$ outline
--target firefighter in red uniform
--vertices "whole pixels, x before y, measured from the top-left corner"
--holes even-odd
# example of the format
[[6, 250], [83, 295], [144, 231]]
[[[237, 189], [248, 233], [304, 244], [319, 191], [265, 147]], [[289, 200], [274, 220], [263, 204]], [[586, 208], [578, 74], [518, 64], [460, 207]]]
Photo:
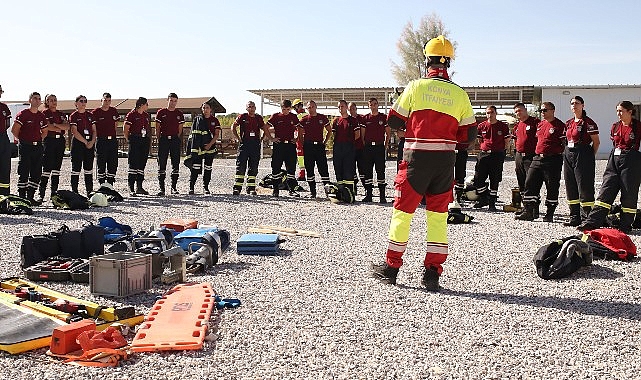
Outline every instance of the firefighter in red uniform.
[[[304, 160], [304, 143], [296, 134], [296, 145], [297, 163], [299, 170], [297, 176], [298, 181], [306, 181], [306, 170]], [[299, 121], [306, 115], [303, 103], [301, 99], [296, 99], [292, 101], [292, 109], [295, 113], [299, 120]]]
[[384, 283], [395, 284], [399, 269], [403, 263], [402, 257], [405, 251], [409, 237], [411, 219], [421, 199], [425, 196], [427, 213], [427, 251], [425, 256], [422, 283], [428, 291], [438, 291], [440, 274], [448, 253], [447, 227], [448, 205], [451, 201], [454, 178], [453, 173], [456, 143], [468, 140], [468, 127], [475, 124], [474, 114], [467, 92], [449, 80], [447, 68], [454, 53], [452, 44], [442, 35], [429, 41], [424, 48], [428, 70], [427, 78], [411, 81], [394, 104], [388, 117], [389, 126], [394, 129], [405, 127], [405, 150], [395, 182], [395, 193], [394, 208], [390, 224], [386, 262], [380, 265], [373, 265], [373, 276]]
[[327, 158], [326, 153], [326, 144], [331, 135], [331, 130], [330, 123], [326, 115], [317, 113], [317, 107], [314, 99], [307, 102], [307, 108], [308, 114], [301, 119], [298, 135], [303, 142], [304, 159], [304, 163], [307, 175], [307, 179], [310, 189], [310, 197], [315, 199], [317, 195], [315, 170], [317, 166], [323, 185], [329, 184], [329, 175]]
[[[0, 195], [10, 195], [10, 182], [11, 160], [11, 149], [12, 143], [9, 139], [7, 132], [10, 126], [11, 112], [7, 105], [1, 102], [0, 103]], [[4, 91], [0, 85], [0, 98]]]
[[80, 172], [84, 170], [85, 189], [88, 196], [93, 190], [93, 163], [95, 155], [96, 128], [92, 113], [86, 111], [87, 100], [85, 96], [79, 95], [75, 101], [76, 110], [69, 116], [69, 123], [71, 128], [71, 132], [74, 137], [71, 144], [71, 187], [73, 192], [78, 193]]
[[[240, 195], [245, 179], [245, 174], [247, 174], [247, 179], [246, 190], [248, 195], [256, 195], [256, 179], [260, 157], [260, 151], [261, 143], [265, 137], [270, 134], [261, 115], [256, 114], [256, 106], [253, 101], [249, 101], [246, 105], [247, 112], [238, 116], [231, 127], [234, 137], [238, 143], [238, 153], [236, 161], [236, 167], [235, 182], [233, 188], [233, 195]], [[263, 135], [261, 137], [261, 131], [263, 131]]]
[[600, 144], [598, 127], [596, 123], [588, 117], [584, 109], [584, 101], [582, 97], [576, 95], [570, 102], [574, 116], [566, 122], [566, 131], [567, 145], [564, 152], [564, 176], [567, 198], [570, 210], [570, 219], [563, 225], [576, 227], [580, 225], [582, 221], [589, 213], [594, 204], [595, 156]]
[[386, 185], [385, 174], [386, 152], [389, 146], [391, 131], [387, 123], [387, 116], [378, 111], [378, 100], [375, 98], [369, 98], [368, 103], [370, 113], [362, 117], [363, 128], [361, 130], [363, 134], [365, 165], [365, 180], [364, 184], [366, 191], [366, 195], [362, 202], [372, 202], [373, 194], [373, 176], [375, 167], [377, 178], [377, 184], [379, 191], [379, 199], [380, 203], [387, 203], [385, 192]]
[[112, 185], [114, 184], [118, 165], [118, 146], [116, 128], [116, 123], [119, 119], [119, 115], [117, 109], [111, 106], [111, 94], [106, 92], [102, 94], [101, 106], [92, 111], [96, 127], [97, 138], [96, 145], [96, 161], [98, 181], [101, 185], [106, 182]]
[[177, 185], [179, 174], [181, 142], [182, 132], [184, 121], [184, 114], [176, 107], [178, 100], [178, 95], [172, 92], [168, 96], [167, 108], [159, 109], [156, 115], [156, 135], [158, 143], [158, 173], [159, 189], [158, 196], [165, 196], [165, 188], [166, 170], [168, 158], [171, 157], [171, 164], [172, 168], [171, 177], [171, 193], [175, 195], [178, 194]]
[[[520, 102], [514, 105], [513, 109], [518, 121], [514, 126], [512, 133], [512, 137], [515, 142], [515, 171], [519, 188], [512, 189], [513, 194], [518, 191], [517, 202], [513, 201], [512, 205], [520, 211], [520, 205], [523, 194], [525, 190], [525, 182], [529, 168], [535, 155], [535, 151], [537, 143], [536, 130], [537, 132], [537, 125], [541, 122], [538, 118], [528, 115], [525, 105]], [[534, 216], [538, 219], [538, 214]], [[537, 212], [538, 206], [535, 210]]]
[[142, 195], [150, 195], [143, 187], [144, 173], [148, 158], [150, 147], [151, 135], [150, 118], [147, 112], [148, 106], [147, 98], [139, 97], [135, 103], [135, 107], [126, 115], [124, 125], [124, 133], [125, 139], [129, 142], [128, 157], [129, 170], [128, 171], [128, 182], [131, 196]]
[[612, 205], [619, 191], [621, 191], [620, 199], [622, 211], [618, 229], [626, 233], [631, 232], [631, 227], [636, 215], [639, 186], [641, 182], [641, 154], [639, 150], [641, 139], [641, 122], [634, 118], [634, 105], [629, 101], [622, 101], [617, 105], [616, 110], [619, 121], [613, 124], [610, 133], [613, 145], [603, 176], [602, 186], [593, 208], [587, 217], [577, 229], [584, 231], [595, 229], [602, 226]]
[[[290, 196], [297, 197], [301, 196], [296, 191], [297, 184], [295, 176], [296, 161], [297, 157], [296, 152], [296, 148], [295, 133], [300, 125], [298, 118], [295, 114], [291, 113], [292, 105], [291, 100], [285, 99], [281, 104], [281, 112], [273, 114], [266, 123], [273, 128], [273, 136], [270, 136], [273, 143], [273, 151], [271, 164], [272, 174], [277, 181], [282, 180], [281, 168], [284, 162], [286, 173], [286, 182]], [[275, 185], [273, 191], [273, 196], [279, 197], [279, 187]]]
[[535, 219], [535, 208], [538, 209], [540, 201], [539, 193], [544, 182], [546, 185], [547, 193], [545, 202], [547, 209], [543, 221], [552, 223], [554, 212], [557, 206], [563, 160], [562, 153], [564, 149], [563, 143], [565, 138], [564, 130], [566, 125], [554, 116], [555, 108], [552, 102], [544, 102], [541, 111], [543, 119], [537, 126], [537, 145], [535, 151], [536, 155], [533, 159], [527, 174], [523, 199], [525, 205], [521, 213], [516, 215], [514, 219], [531, 221]]
[[19, 141], [18, 186], [18, 195], [29, 200], [33, 204], [38, 205], [34, 198], [35, 192], [39, 185], [42, 169], [42, 154], [43, 150], [42, 141], [42, 136], [48, 124], [46, 116], [37, 109], [41, 104], [41, 95], [37, 92], [32, 92], [29, 97], [29, 103], [30, 107], [19, 112], [12, 127], [12, 133]]
[[[506, 142], [510, 140], [509, 126], [504, 122], [497, 120], [497, 109], [494, 105], [486, 107], [486, 112], [487, 120], [482, 122], [478, 126], [478, 137], [480, 141], [480, 150], [477, 159], [473, 184], [479, 197], [479, 199], [473, 208], [481, 208], [488, 205], [490, 211], [497, 211], [496, 206], [496, 202], [498, 195], [498, 188], [501, 181], [504, 161], [506, 155], [505, 150]], [[490, 182], [489, 191], [486, 185], [486, 179], [489, 177]]]
[[[348, 108], [350, 117], [354, 118], [360, 129], [360, 137], [354, 141], [356, 171], [354, 178], [354, 196], [356, 196], [357, 190], [357, 183], [360, 181], [364, 188], [366, 189], [365, 184], [366, 160], [364, 150], [364, 146], [363, 135], [364, 131], [363, 116], [357, 113], [357, 105], [353, 102], [348, 102]], [[369, 202], [371, 202], [371, 199], [368, 201], [366, 196], [360, 201]]]
[[44, 133], [43, 146], [43, 168], [42, 175], [39, 186], [39, 197], [38, 201], [42, 201], [45, 196], [46, 189], [49, 179], [51, 180], [51, 194], [55, 193], [58, 189], [60, 172], [66, 146], [65, 132], [70, 128], [65, 116], [61, 111], [57, 110], [57, 99], [55, 95], [50, 94], [45, 96], [45, 109], [43, 113], [47, 119], [48, 123]]
[[348, 114], [348, 103], [344, 100], [339, 100], [338, 107], [341, 116], [334, 119], [331, 124], [331, 131], [334, 136], [333, 153], [333, 162], [336, 179], [338, 185], [342, 185], [351, 190], [353, 197], [356, 193], [356, 186], [354, 182], [356, 174], [355, 148], [357, 141], [361, 139], [360, 134], [361, 127], [358, 123], [357, 119]]

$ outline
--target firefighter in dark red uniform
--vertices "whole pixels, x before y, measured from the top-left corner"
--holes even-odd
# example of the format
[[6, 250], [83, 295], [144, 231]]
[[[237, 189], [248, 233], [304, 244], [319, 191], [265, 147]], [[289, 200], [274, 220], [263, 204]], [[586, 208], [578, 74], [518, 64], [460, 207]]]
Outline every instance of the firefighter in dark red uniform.
[[326, 144], [331, 135], [331, 129], [329, 120], [325, 115], [317, 113], [317, 107], [314, 100], [307, 101], [307, 108], [308, 114], [301, 119], [298, 135], [303, 142], [304, 162], [307, 179], [310, 189], [310, 196], [314, 199], [317, 195], [315, 169], [317, 166], [323, 186], [330, 183], [326, 150]]
[[135, 107], [126, 115], [124, 123], [124, 135], [129, 143], [128, 156], [128, 162], [129, 166], [128, 173], [128, 183], [131, 196], [142, 195], [150, 195], [143, 187], [144, 175], [150, 149], [151, 135], [150, 118], [147, 112], [148, 106], [147, 98], [139, 97], [136, 102]]
[[547, 211], [542, 221], [552, 222], [554, 213], [557, 206], [563, 160], [562, 153], [564, 149], [563, 143], [565, 138], [564, 130], [566, 125], [554, 116], [555, 106], [550, 102], [544, 102], [541, 110], [543, 119], [537, 126], [537, 145], [535, 151], [536, 155], [533, 159], [527, 174], [523, 199], [525, 206], [521, 213], [516, 215], [514, 219], [531, 221], [535, 219], [535, 208], [538, 209], [540, 189], [545, 182], [547, 192], [546, 201]]
[[45, 109], [43, 113], [47, 119], [48, 123], [44, 133], [43, 146], [43, 168], [42, 175], [39, 186], [39, 197], [38, 201], [42, 201], [45, 196], [46, 189], [49, 179], [51, 180], [51, 194], [55, 193], [58, 189], [60, 172], [66, 146], [65, 131], [68, 131], [70, 127], [65, 116], [61, 111], [57, 110], [57, 99], [55, 95], [51, 94], [45, 96]]
[[388, 237], [388, 245], [385, 263], [373, 266], [373, 276], [384, 283], [395, 284], [409, 237], [411, 220], [423, 196], [426, 201], [427, 232], [426, 237], [427, 242], [422, 283], [429, 291], [439, 291], [439, 277], [448, 254], [447, 222], [448, 205], [451, 201], [454, 179], [453, 173], [456, 143], [468, 140], [468, 127], [475, 124], [474, 114], [467, 92], [449, 80], [447, 69], [454, 54], [453, 46], [443, 35], [429, 41], [424, 48], [428, 70], [427, 78], [411, 81], [393, 105], [388, 117], [390, 128], [406, 127], [404, 156], [395, 180], [395, 199]]
[[564, 152], [564, 176], [567, 198], [570, 210], [570, 219], [563, 225], [576, 227], [580, 225], [582, 221], [589, 213], [594, 204], [595, 156], [600, 144], [598, 127], [596, 123], [588, 117], [584, 109], [584, 102], [582, 97], [576, 95], [570, 102], [574, 116], [566, 122], [566, 131], [567, 145]]
[[[10, 195], [10, 183], [11, 161], [11, 151], [12, 143], [9, 139], [7, 132], [10, 126], [11, 112], [7, 105], [1, 102], [0, 103], [0, 195]], [[0, 85], [0, 98], [4, 91]]]
[[331, 129], [334, 136], [333, 153], [333, 163], [337, 184], [350, 188], [354, 196], [356, 193], [356, 187], [354, 181], [356, 174], [355, 148], [357, 140], [361, 140], [360, 133], [361, 128], [356, 119], [348, 114], [348, 103], [344, 100], [340, 100], [338, 106], [340, 116], [334, 119], [331, 124]]
[[158, 143], [158, 173], [159, 189], [158, 196], [165, 196], [165, 185], [167, 161], [170, 155], [172, 168], [171, 177], [171, 193], [175, 195], [178, 194], [177, 185], [179, 174], [181, 144], [182, 130], [184, 122], [184, 114], [176, 107], [178, 100], [178, 96], [174, 93], [168, 94], [168, 104], [166, 108], [159, 109], [156, 115], [156, 135]]
[[375, 98], [369, 98], [368, 103], [371, 112], [362, 117], [363, 127], [361, 130], [363, 134], [365, 162], [365, 183], [366, 195], [362, 202], [372, 202], [373, 193], [373, 176], [375, 167], [377, 179], [377, 186], [379, 190], [379, 199], [380, 203], [387, 203], [385, 192], [386, 185], [385, 174], [386, 152], [389, 146], [391, 131], [387, 123], [387, 115], [378, 112], [378, 100]]
[[[360, 129], [360, 137], [354, 141], [354, 145], [355, 153], [354, 153], [356, 169], [354, 180], [354, 196], [356, 196], [357, 183], [360, 181], [363, 186], [366, 190], [365, 183], [366, 161], [364, 150], [363, 131], [364, 127], [363, 120], [363, 116], [357, 113], [357, 106], [354, 102], [347, 103], [350, 117], [354, 118]], [[360, 201], [368, 202], [367, 197]]]
[[[238, 143], [238, 152], [236, 162], [236, 167], [235, 182], [233, 188], [233, 195], [240, 195], [247, 173], [247, 179], [246, 190], [248, 195], [256, 195], [256, 179], [260, 157], [260, 150], [262, 141], [269, 133], [261, 115], [256, 114], [256, 106], [253, 101], [249, 101], [246, 105], [247, 112], [238, 116], [231, 127], [234, 137]], [[261, 137], [261, 130], [263, 134]]]
[[619, 191], [621, 191], [620, 199], [622, 208], [619, 229], [625, 233], [629, 233], [636, 214], [639, 187], [641, 182], [641, 154], [639, 150], [641, 139], [641, 122], [634, 118], [634, 105], [629, 101], [622, 101], [617, 106], [616, 110], [619, 121], [613, 124], [610, 133], [613, 145], [603, 176], [602, 186], [593, 208], [587, 218], [577, 229], [584, 231], [595, 229], [602, 226], [612, 205]]
[[79, 95], [75, 101], [76, 110], [69, 116], [69, 122], [73, 139], [71, 143], [71, 187], [73, 192], [78, 193], [79, 179], [81, 171], [84, 171], [85, 189], [88, 196], [93, 190], [93, 165], [95, 154], [94, 146], [96, 141], [96, 128], [93, 116], [90, 112], [86, 111], [87, 100], [85, 96]]
[[111, 106], [111, 93], [103, 93], [101, 102], [101, 106], [92, 111], [96, 127], [97, 138], [96, 147], [96, 161], [98, 181], [101, 185], [106, 182], [112, 185], [114, 184], [118, 165], [118, 147], [116, 127], [116, 123], [119, 119], [119, 115], [117, 109]]
[[537, 143], [537, 134], [536, 136], [537, 126], [541, 120], [532, 116], [528, 115], [525, 105], [522, 103], [516, 103], [513, 108], [518, 120], [513, 129], [512, 136], [515, 141], [515, 169], [518, 185], [519, 192], [523, 195], [525, 188], [525, 184], [527, 173], [534, 157]]
[[[297, 163], [299, 170], [297, 174], [297, 181], [306, 181], [306, 172], [304, 160], [304, 150], [303, 141], [297, 136], [298, 130], [295, 135], [296, 145]], [[300, 121], [306, 114], [303, 102], [301, 99], [294, 99], [292, 102], [292, 110], [296, 115]]]
[[[270, 137], [273, 142], [273, 151], [271, 163], [272, 174], [278, 183], [282, 178], [281, 169], [284, 162], [286, 173], [286, 181], [290, 196], [298, 197], [299, 195], [296, 191], [297, 182], [295, 177], [296, 161], [297, 157], [296, 152], [296, 143], [294, 134], [300, 125], [298, 117], [291, 112], [292, 102], [286, 98], [281, 104], [281, 112], [272, 115], [267, 122], [274, 132]], [[274, 196], [279, 196], [279, 188], [275, 185], [273, 191]]]
[[19, 196], [30, 200], [32, 204], [38, 204], [34, 199], [35, 192], [39, 185], [42, 169], [42, 154], [43, 150], [42, 141], [42, 135], [48, 124], [46, 116], [37, 109], [41, 104], [41, 97], [39, 93], [34, 92], [29, 95], [29, 103], [30, 107], [19, 112], [12, 127], [12, 133], [19, 141], [18, 186], [18, 192]]
[[[497, 211], [496, 206], [496, 202], [498, 195], [498, 188], [501, 181], [504, 161], [506, 155], [505, 150], [506, 142], [510, 140], [509, 126], [503, 122], [496, 119], [497, 113], [496, 107], [492, 105], [486, 108], [486, 114], [488, 119], [478, 125], [478, 137], [480, 141], [480, 150], [477, 159], [473, 184], [479, 197], [479, 199], [473, 208], [481, 208], [488, 205], [490, 211]], [[486, 180], [489, 176], [490, 184], [489, 191], [486, 185]]]

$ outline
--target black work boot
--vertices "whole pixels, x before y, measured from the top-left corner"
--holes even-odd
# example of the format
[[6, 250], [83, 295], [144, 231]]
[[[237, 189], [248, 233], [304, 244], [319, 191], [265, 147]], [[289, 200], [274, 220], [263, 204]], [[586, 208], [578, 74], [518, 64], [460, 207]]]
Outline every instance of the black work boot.
[[532, 214], [534, 219], [538, 219], [540, 215], [539, 207], [540, 205], [540, 201], [537, 201], [534, 205]]
[[378, 189], [379, 187], [379, 203], [384, 204], [388, 203], [387, 202], [385, 191], [386, 187], [386, 184], [379, 184]]
[[165, 184], [164, 180], [159, 180], [159, 192], [155, 195], [160, 196], [164, 196], [165, 194]]
[[489, 199], [488, 211], [494, 212], [498, 211], [496, 207], [497, 196], [490, 196]]
[[547, 205], [546, 213], [543, 217], [542, 220], [545, 222], [553, 222], [553, 218], [556, 207], [556, 205]]
[[621, 212], [620, 221], [620, 223], [618, 229], [622, 232], [626, 233], [627, 234], [631, 233], [632, 229], [632, 225], [634, 221], [636, 214], [627, 213], [625, 212]]
[[533, 211], [536, 206], [536, 204], [530, 203], [526, 203], [521, 213], [515, 215], [515, 220], [533, 221], [535, 219], [533, 213]]
[[580, 225], [582, 220], [581, 213], [580, 205], [578, 204], [571, 204], [573, 205], [569, 205], [570, 210], [570, 214], [569, 221], [563, 223], [565, 227], [566, 226], [572, 227], [576, 227]]
[[481, 193], [483, 194], [479, 194], [479, 198], [477, 202], [475, 203], [473, 207], [476, 209], [482, 208], [490, 205], [490, 198], [489, 194], [485, 193]]
[[437, 268], [432, 267], [424, 269], [423, 275], [421, 283], [428, 291], [439, 291], [440, 288], [439, 283], [439, 276]]
[[386, 262], [381, 264], [372, 264], [371, 269], [372, 267], [372, 277], [376, 278], [381, 282], [386, 284], [395, 285], [399, 269], [400, 268], [396, 268], [390, 267]]
[[366, 203], [371, 203], [373, 200], [373, 187], [370, 185], [366, 185], [365, 190], [366, 190], [366, 194], [364, 198], [361, 199], [361, 202]]

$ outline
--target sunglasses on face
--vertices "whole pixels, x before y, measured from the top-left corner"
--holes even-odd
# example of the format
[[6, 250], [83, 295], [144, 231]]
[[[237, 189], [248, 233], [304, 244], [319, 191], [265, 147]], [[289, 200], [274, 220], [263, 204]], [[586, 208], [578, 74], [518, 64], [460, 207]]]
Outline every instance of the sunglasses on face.
[[546, 111], [551, 111], [548, 109], [540, 109], [539, 111], [543, 113], [548, 112]]
[[85, 99], [81, 99], [77, 102], [82, 103], [87, 103], [87, 100]]

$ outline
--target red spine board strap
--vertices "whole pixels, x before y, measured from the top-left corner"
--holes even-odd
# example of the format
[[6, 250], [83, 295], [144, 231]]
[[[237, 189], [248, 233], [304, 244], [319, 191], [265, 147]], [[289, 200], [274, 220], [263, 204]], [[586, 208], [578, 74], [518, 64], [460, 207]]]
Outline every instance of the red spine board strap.
[[161, 299], [156, 302], [139, 329], [131, 345], [132, 352], [148, 352], [170, 350], [197, 350], [202, 348], [207, 332], [208, 324], [215, 301], [214, 293], [211, 284], [204, 283], [198, 284], [181, 284], [173, 288]]

